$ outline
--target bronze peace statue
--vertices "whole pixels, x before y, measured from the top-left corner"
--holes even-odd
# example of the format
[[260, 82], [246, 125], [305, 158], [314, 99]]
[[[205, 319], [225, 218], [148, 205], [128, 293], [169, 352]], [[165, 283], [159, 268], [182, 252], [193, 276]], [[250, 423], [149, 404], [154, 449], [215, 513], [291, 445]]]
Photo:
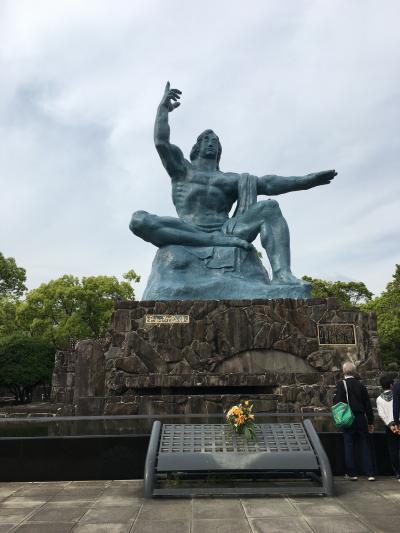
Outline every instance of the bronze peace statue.
[[[277, 201], [269, 199], [257, 201], [257, 195], [272, 196], [329, 184], [336, 174], [335, 170], [328, 170], [301, 176], [284, 177], [275, 175], [255, 176], [246, 173], [222, 172], [219, 167], [222, 148], [218, 136], [210, 129], [200, 134], [190, 153], [190, 162], [185, 158], [180, 148], [171, 143], [168, 115], [180, 105], [181, 90], [171, 89], [168, 81], [157, 112], [154, 130], [154, 140], [157, 151], [172, 183], [172, 199], [179, 218], [158, 216], [142, 211], [134, 212], [130, 224], [130, 230], [136, 235], [158, 247], [143, 299], [148, 300], [193, 300], [277, 298], [310, 298], [310, 285], [292, 275], [290, 264], [290, 239], [288, 226]], [[258, 235], [267, 254], [272, 270], [271, 281], [252, 243]], [[229, 214], [236, 201], [235, 214], [230, 219]]]

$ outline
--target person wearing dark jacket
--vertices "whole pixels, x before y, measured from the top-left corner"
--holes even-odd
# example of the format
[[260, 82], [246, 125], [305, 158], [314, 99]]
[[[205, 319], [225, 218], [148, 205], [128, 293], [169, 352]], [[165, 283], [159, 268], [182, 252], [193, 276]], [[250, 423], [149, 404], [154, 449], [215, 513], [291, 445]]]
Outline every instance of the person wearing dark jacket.
[[[345, 362], [342, 368], [344, 376], [344, 380], [340, 381], [337, 385], [333, 400], [333, 405], [339, 402], [349, 403], [355, 418], [353, 424], [348, 428], [343, 429], [346, 474], [346, 478], [353, 480], [357, 480], [355, 458], [355, 445], [357, 440], [360, 447], [363, 470], [369, 481], [374, 481], [374, 467], [370, 442], [369, 433], [374, 432], [374, 416], [368, 392], [365, 386], [355, 377], [356, 373], [356, 368], [354, 364], [350, 362]], [[348, 395], [348, 402], [347, 402], [346, 387]]]
[[397, 383], [393, 388], [393, 420], [394, 424], [396, 427], [398, 432], [400, 432], [400, 419], [399, 421], [400, 413], [400, 383]]

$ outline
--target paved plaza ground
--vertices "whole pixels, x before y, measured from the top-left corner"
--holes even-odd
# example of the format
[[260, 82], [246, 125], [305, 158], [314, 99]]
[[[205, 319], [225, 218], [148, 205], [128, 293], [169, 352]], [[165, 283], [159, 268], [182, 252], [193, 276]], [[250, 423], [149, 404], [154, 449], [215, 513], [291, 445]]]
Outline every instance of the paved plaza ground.
[[241, 533], [314, 532], [318, 533], [333, 532], [337, 533], [374, 532], [400, 532], [400, 483], [390, 478], [378, 478], [376, 482], [361, 480], [353, 482], [335, 478], [336, 496], [331, 498], [318, 497], [296, 498], [287, 497], [210, 499], [206, 498], [179, 500], [143, 500], [142, 495], [142, 481], [97, 481], [30, 483], [0, 483], [0, 533], [12, 532], [31, 533], [197, 533]]

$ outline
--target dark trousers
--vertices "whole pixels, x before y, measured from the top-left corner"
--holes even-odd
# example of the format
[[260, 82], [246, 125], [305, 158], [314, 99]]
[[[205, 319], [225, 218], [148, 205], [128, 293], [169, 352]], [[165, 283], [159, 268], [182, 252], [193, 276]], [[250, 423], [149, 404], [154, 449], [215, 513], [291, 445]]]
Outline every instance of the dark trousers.
[[343, 430], [344, 442], [345, 459], [346, 473], [352, 476], [356, 476], [355, 449], [357, 443], [361, 456], [363, 470], [365, 475], [370, 476], [374, 476], [374, 469], [372, 457], [372, 453], [370, 440], [370, 436], [368, 432], [368, 424], [365, 415], [360, 413], [354, 413], [355, 417], [354, 421], [351, 427]]
[[400, 452], [400, 435], [394, 433], [386, 426], [386, 437], [388, 450], [391, 463], [393, 471], [396, 476], [400, 476], [400, 460], [399, 456]]

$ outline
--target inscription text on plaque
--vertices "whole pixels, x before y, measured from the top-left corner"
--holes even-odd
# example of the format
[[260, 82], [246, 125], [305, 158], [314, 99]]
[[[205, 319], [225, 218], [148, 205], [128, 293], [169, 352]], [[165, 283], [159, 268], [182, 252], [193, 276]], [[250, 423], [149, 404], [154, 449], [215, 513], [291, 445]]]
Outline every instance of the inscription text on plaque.
[[318, 324], [318, 339], [320, 345], [356, 345], [355, 329], [353, 324]]
[[145, 323], [148, 324], [187, 324], [191, 321], [189, 315], [151, 315], [149, 314], [145, 316]]

